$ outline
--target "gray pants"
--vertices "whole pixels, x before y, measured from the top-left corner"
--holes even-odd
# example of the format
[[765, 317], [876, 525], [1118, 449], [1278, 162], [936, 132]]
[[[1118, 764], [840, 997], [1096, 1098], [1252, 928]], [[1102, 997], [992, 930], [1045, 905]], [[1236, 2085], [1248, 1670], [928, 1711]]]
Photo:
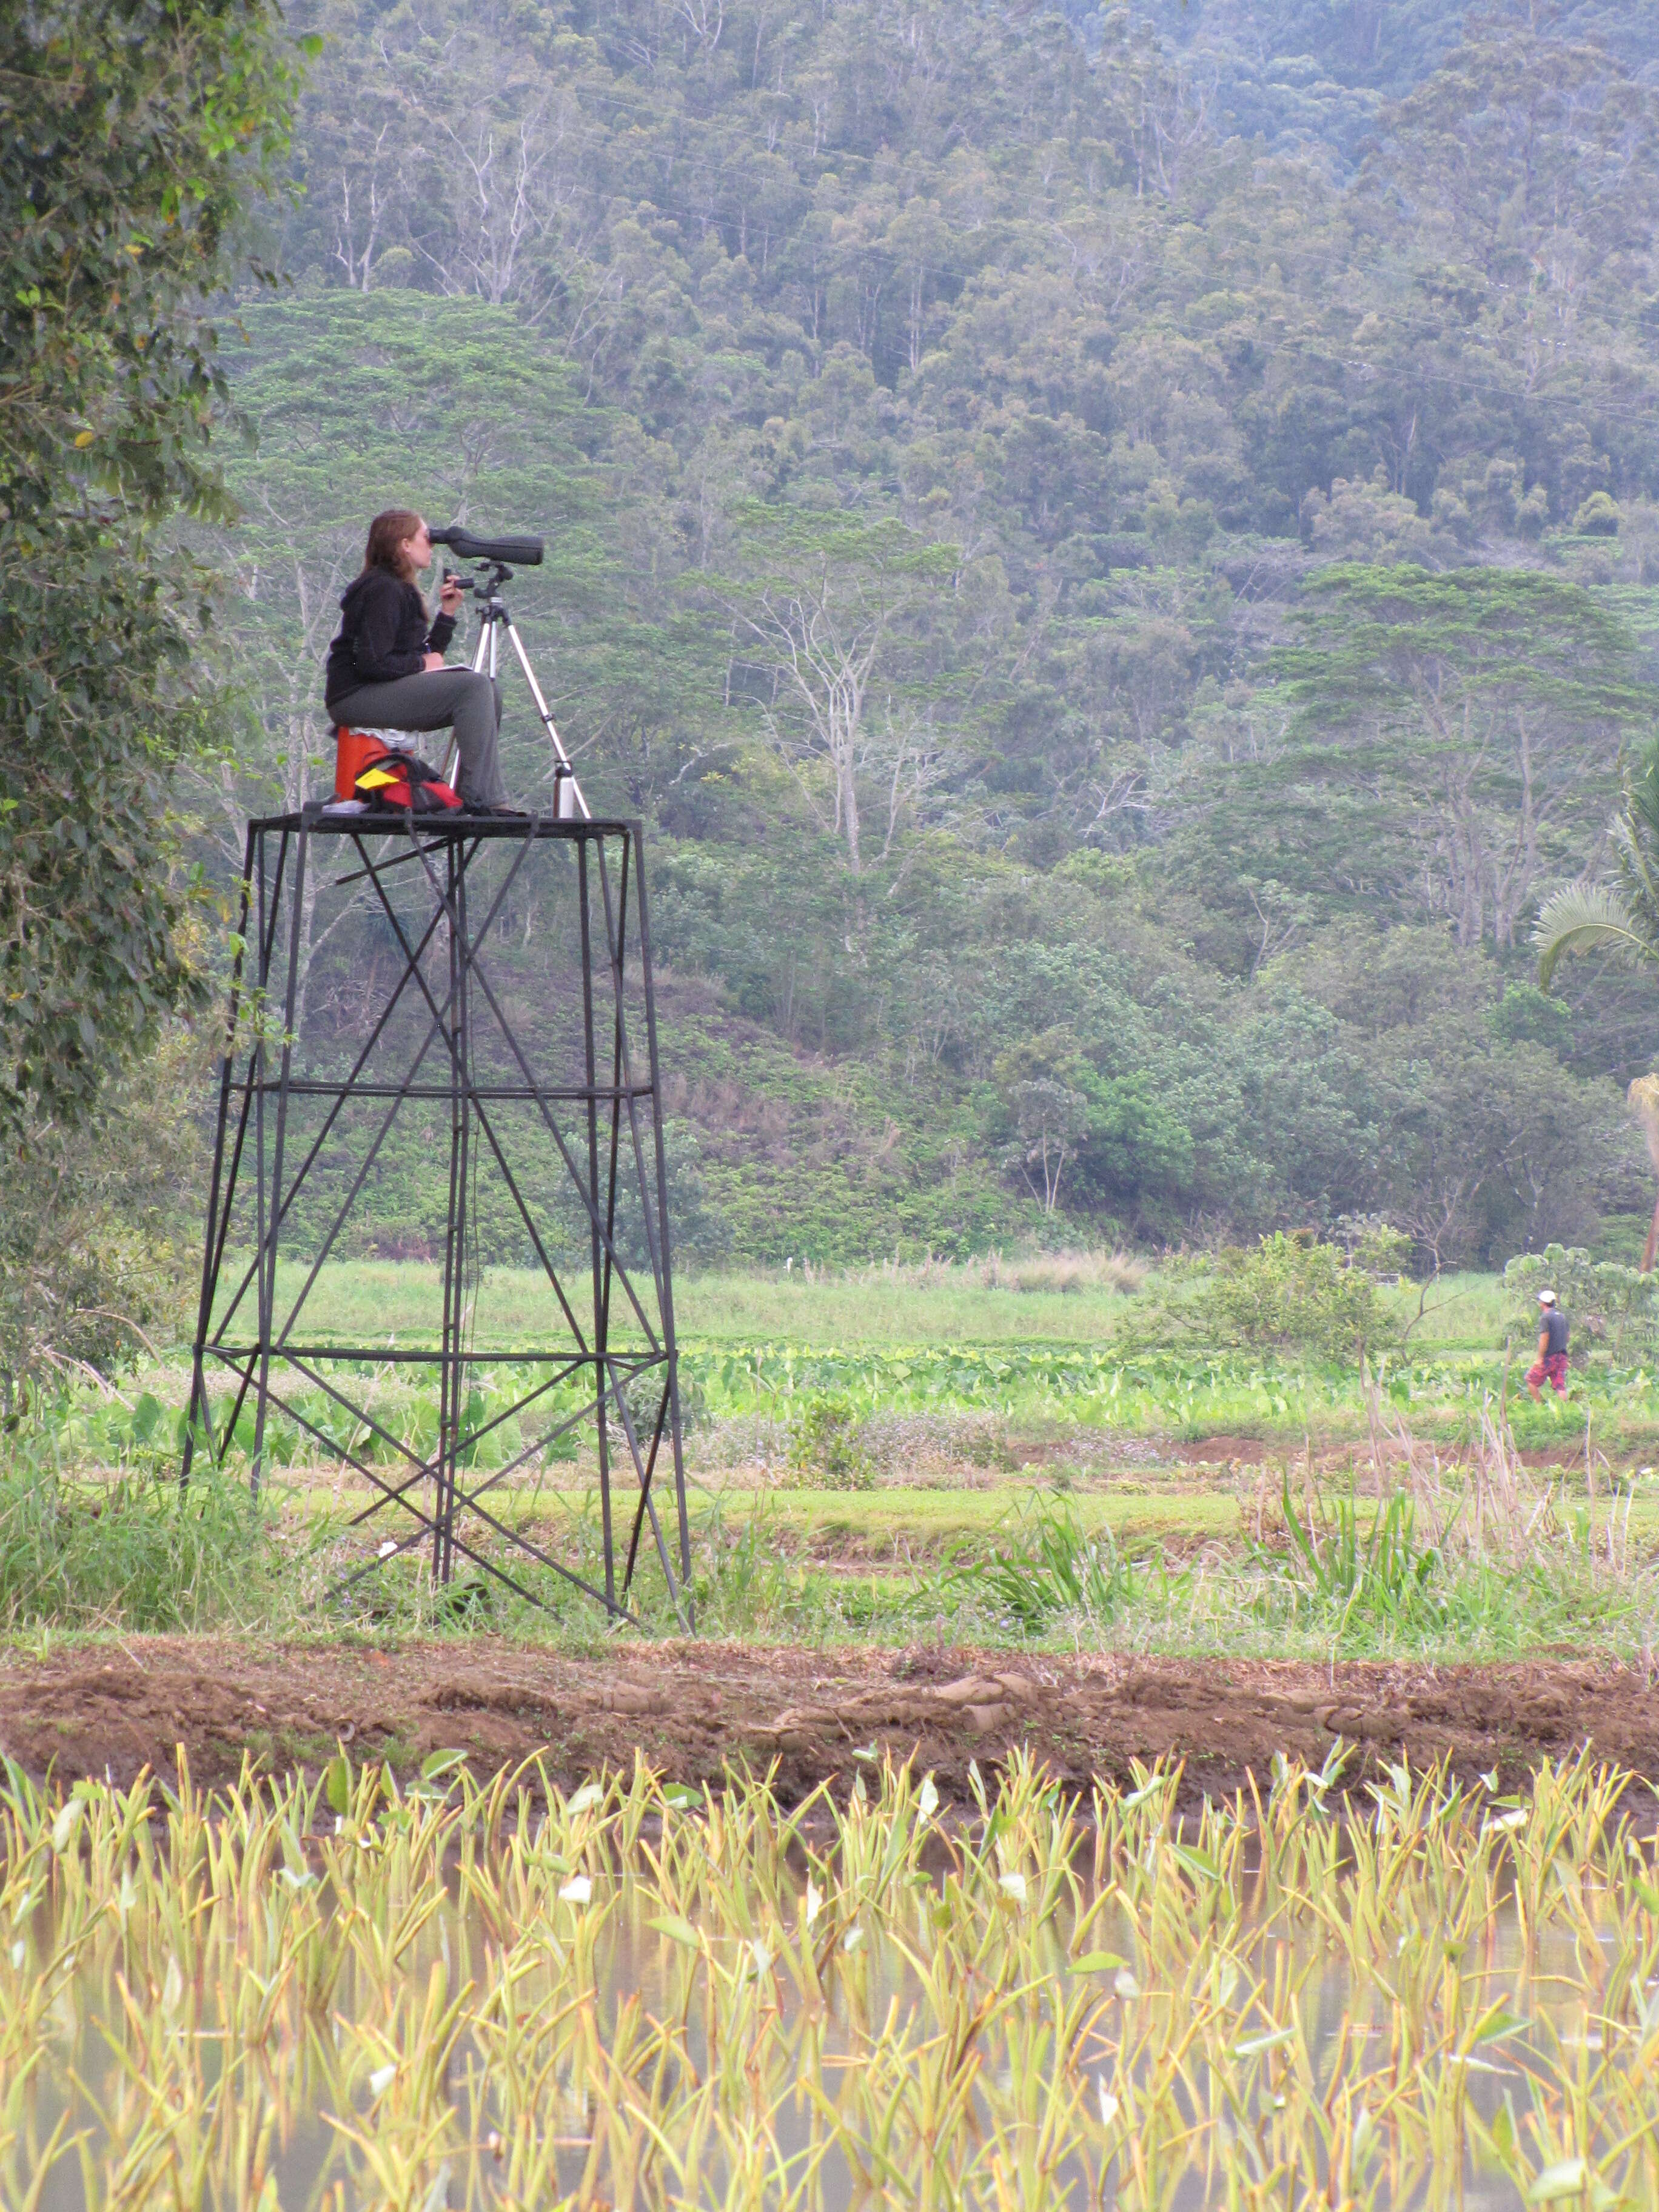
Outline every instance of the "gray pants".
[[464, 802], [483, 805], [504, 805], [507, 796], [499, 765], [498, 733], [501, 711], [500, 685], [483, 672], [453, 666], [365, 685], [335, 701], [327, 709], [336, 724], [422, 732], [453, 727], [459, 754], [458, 787]]

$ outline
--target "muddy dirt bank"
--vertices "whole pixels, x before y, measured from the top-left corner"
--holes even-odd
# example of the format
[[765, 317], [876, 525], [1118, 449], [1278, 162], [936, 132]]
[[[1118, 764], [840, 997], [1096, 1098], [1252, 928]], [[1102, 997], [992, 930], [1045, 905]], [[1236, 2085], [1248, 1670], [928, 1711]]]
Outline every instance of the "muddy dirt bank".
[[229, 1780], [249, 1750], [270, 1767], [315, 1766], [344, 1741], [354, 1759], [382, 1758], [405, 1770], [437, 1748], [463, 1748], [481, 1770], [542, 1752], [550, 1774], [568, 1786], [600, 1766], [630, 1766], [636, 1746], [665, 1776], [693, 1783], [718, 1777], [729, 1759], [778, 1767], [780, 1789], [793, 1800], [828, 1776], [851, 1780], [856, 1750], [913, 1756], [959, 1790], [971, 1759], [992, 1767], [1023, 1743], [1069, 1783], [1127, 1778], [1133, 1760], [1183, 1759], [1187, 1802], [1269, 1776], [1275, 1751], [1321, 1765], [1339, 1737], [1352, 1747], [1352, 1779], [1407, 1753], [1414, 1765], [1447, 1758], [1466, 1779], [1497, 1769], [1505, 1785], [1588, 1743], [1602, 1757], [1659, 1782], [1659, 1692], [1643, 1671], [1598, 1662], [1542, 1661], [1492, 1668], [1161, 1660], [1114, 1655], [1072, 1659], [963, 1650], [807, 1652], [716, 1644], [672, 1644], [586, 1659], [492, 1639], [383, 1649], [237, 1644], [216, 1639], [136, 1638], [36, 1658], [0, 1656], [0, 1748], [33, 1773], [130, 1780], [146, 1765], [168, 1775], [182, 1743], [198, 1783]]

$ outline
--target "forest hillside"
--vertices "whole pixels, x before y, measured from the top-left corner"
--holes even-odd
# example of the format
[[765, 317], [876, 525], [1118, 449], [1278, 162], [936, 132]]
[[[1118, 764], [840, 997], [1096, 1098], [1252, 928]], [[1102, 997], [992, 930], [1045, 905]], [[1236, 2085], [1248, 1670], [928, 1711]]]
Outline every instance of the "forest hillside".
[[[1567, 962], [1543, 994], [1528, 936], [1547, 892], [1602, 865], [1622, 747], [1653, 726], [1659, 617], [1658, 7], [1523, 4], [1457, 11], [1431, 0], [1194, 0], [1099, 10], [889, 0], [306, 1], [293, 20], [324, 40], [301, 98], [290, 197], [260, 242], [280, 281], [241, 301], [232, 381], [252, 438], [229, 469], [241, 520], [204, 532], [234, 580], [227, 615], [242, 714], [192, 799], [204, 849], [228, 868], [247, 808], [315, 795], [331, 775], [319, 665], [370, 514], [388, 503], [550, 541], [513, 601], [592, 795], [648, 823], [683, 1243], [702, 1260], [966, 1250], [1025, 1236], [1182, 1241], [1385, 1214], [1431, 1264], [1492, 1263], [1556, 1237], [1626, 1257], [1651, 1204], [1650, 1170], [1622, 1097], [1656, 1048], [1652, 981], [1607, 964]], [[532, 800], [550, 769], [526, 701], [508, 693], [508, 775]]]

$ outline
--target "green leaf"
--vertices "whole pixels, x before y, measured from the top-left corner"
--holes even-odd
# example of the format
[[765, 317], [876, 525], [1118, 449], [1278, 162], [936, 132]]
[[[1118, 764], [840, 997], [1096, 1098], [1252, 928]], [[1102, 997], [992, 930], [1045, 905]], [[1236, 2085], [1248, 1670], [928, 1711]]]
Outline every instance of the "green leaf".
[[1512, 2109], [1507, 2091], [1492, 2122], [1491, 2130], [1493, 2145], [1499, 2157], [1506, 2161], [1513, 2160], [1516, 2147], [1516, 2130]]
[[681, 1947], [695, 1949], [700, 1948], [701, 1938], [696, 1928], [680, 1915], [667, 1914], [651, 1918], [647, 1924]]
[[329, 1764], [325, 1775], [325, 1792], [331, 1808], [337, 1816], [343, 1817], [350, 1808], [352, 1793], [351, 1769], [343, 1748]]
[[1244, 2039], [1233, 2046], [1233, 2056], [1239, 2057], [1251, 2057], [1269, 2050], [1279, 2047], [1294, 2040], [1296, 2033], [1294, 2028], [1287, 2027]]
[[1108, 1950], [1091, 1950], [1072, 1961], [1066, 1970], [1071, 1975], [1111, 1972], [1126, 1967], [1127, 1961], [1120, 1954]]
[[1221, 1867], [1211, 1856], [1188, 1846], [1174, 1844], [1170, 1847], [1176, 1860], [1190, 1874], [1201, 1880], [1218, 1883], [1223, 1878]]

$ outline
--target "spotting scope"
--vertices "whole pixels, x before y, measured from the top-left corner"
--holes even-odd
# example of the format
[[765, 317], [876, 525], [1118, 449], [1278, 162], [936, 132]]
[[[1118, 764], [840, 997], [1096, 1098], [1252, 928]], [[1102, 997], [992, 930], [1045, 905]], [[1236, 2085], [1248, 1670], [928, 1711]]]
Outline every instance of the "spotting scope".
[[498, 562], [514, 566], [541, 565], [544, 558], [544, 541], [539, 537], [480, 538], [459, 525], [428, 531], [432, 544], [449, 548], [463, 560]]

